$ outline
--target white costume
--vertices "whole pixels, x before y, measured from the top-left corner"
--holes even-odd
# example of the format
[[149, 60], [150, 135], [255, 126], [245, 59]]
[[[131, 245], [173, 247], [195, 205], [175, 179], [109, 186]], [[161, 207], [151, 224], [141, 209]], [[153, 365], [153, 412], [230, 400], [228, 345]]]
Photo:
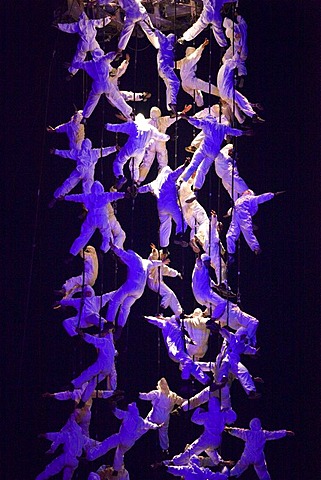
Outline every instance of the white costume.
[[239, 53], [238, 71], [238, 76], [243, 76], [247, 75], [247, 70], [245, 64], [246, 59], [248, 54], [247, 41], [247, 25], [243, 17], [237, 14], [236, 20], [233, 25], [233, 21], [229, 18], [225, 17], [223, 22], [223, 26], [225, 29], [225, 34], [227, 38], [229, 38], [231, 45], [226, 51], [222, 59], [223, 63], [229, 59], [233, 58], [234, 53], [237, 52]]
[[85, 249], [80, 251], [79, 254], [83, 259], [83, 271], [80, 275], [73, 277], [67, 280], [63, 285], [64, 294], [64, 298], [68, 298], [72, 296], [76, 293], [80, 291], [84, 285], [90, 285], [91, 287], [94, 285], [98, 275], [98, 260], [95, 248], [92, 246], [88, 245]]
[[[221, 123], [226, 125], [230, 125], [228, 118], [229, 116], [226, 107], [223, 105], [221, 108], [219, 104], [215, 104], [210, 107], [210, 113], [209, 108], [205, 108], [198, 112], [192, 117], [199, 119], [204, 118], [210, 114], [214, 117]], [[205, 137], [203, 130], [201, 130], [195, 137], [191, 142], [191, 146], [195, 149], [199, 148], [201, 144]], [[229, 106], [228, 109], [229, 111]]]
[[[163, 279], [164, 276], [173, 277], [181, 276], [180, 273], [176, 270], [163, 263], [159, 266], [154, 266], [149, 270], [149, 274], [147, 280], [147, 284], [150, 289], [160, 295], [162, 299], [160, 304], [162, 308], [167, 309], [165, 308], [170, 307], [175, 316], [179, 317], [183, 311], [183, 310], [175, 294], [165, 283]], [[159, 253], [156, 248], [152, 248], [152, 251], [148, 259], [153, 261], [159, 259]]]
[[240, 382], [247, 395], [251, 395], [257, 391], [253, 380], [247, 369], [240, 361], [240, 354], [256, 355], [257, 349], [248, 344], [247, 332], [244, 328], [240, 328], [235, 334], [229, 332], [224, 328], [220, 328], [220, 333], [224, 339], [221, 349], [216, 362], [216, 378], [218, 382], [221, 382], [223, 378], [228, 378], [229, 373], [232, 373]]
[[85, 402], [92, 396], [97, 384], [104, 380], [107, 376], [111, 374], [115, 367], [114, 364], [114, 360], [116, 352], [114, 347], [113, 334], [107, 331], [108, 332], [103, 332], [101, 337], [90, 335], [86, 333], [83, 335], [83, 339], [88, 343], [93, 344], [96, 348], [98, 353], [96, 361], [86, 369], [77, 377], [71, 382], [76, 389], [80, 388], [86, 381], [88, 384], [82, 395], [82, 401]]
[[101, 250], [105, 253], [109, 250], [109, 244], [111, 237], [111, 232], [106, 205], [111, 202], [125, 197], [125, 193], [119, 192], [105, 192], [101, 182], [95, 181], [89, 194], [67, 195], [65, 198], [66, 201], [70, 201], [83, 203], [88, 211], [88, 213], [81, 227], [81, 231], [79, 236], [73, 243], [70, 249], [70, 253], [75, 256], [88, 242], [94, 233], [98, 228], [102, 236]]
[[185, 335], [181, 328], [180, 323], [174, 316], [170, 317], [161, 317], [145, 316], [146, 320], [151, 324], [155, 325], [162, 330], [162, 333], [169, 357], [175, 362], [180, 363], [180, 367], [182, 371], [181, 377], [184, 379], [189, 379], [190, 375], [194, 376], [199, 382], [205, 385], [210, 383], [210, 379], [191, 358], [186, 352], [185, 341], [191, 341]]
[[95, 166], [99, 158], [107, 156], [116, 151], [116, 147], [93, 148], [91, 142], [88, 138], [82, 141], [81, 150], [63, 150], [55, 149], [53, 153], [62, 157], [71, 159], [76, 161], [76, 168], [58, 189], [54, 193], [54, 198], [57, 199], [64, 196], [68, 193], [82, 180], [82, 187], [84, 194], [89, 194], [94, 181]]
[[85, 12], [82, 12], [78, 22], [58, 24], [57, 27], [62, 31], [69, 33], [78, 33], [80, 39], [78, 43], [76, 52], [70, 67], [69, 67], [68, 71], [73, 75], [77, 74], [78, 68], [73, 67], [75, 62], [81, 62], [85, 60], [87, 52], [92, 52], [96, 50], [101, 50], [100, 46], [96, 40], [97, 28], [102, 28], [109, 24], [111, 20], [109, 17], [98, 19], [89, 20]]
[[[110, 224], [111, 234], [112, 243], [118, 247], [122, 249], [126, 238], [126, 233], [125, 233], [116, 217], [114, 208], [112, 204], [108, 202], [107, 207], [107, 212], [109, 224]], [[114, 191], [112, 188], [110, 191]]]
[[190, 236], [190, 240], [192, 240], [196, 234], [204, 243], [208, 244], [208, 234], [209, 220], [207, 214], [205, 210], [200, 203], [196, 200], [188, 204], [185, 200], [192, 195], [192, 187], [194, 183], [194, 179], [192, 175], [188, 181], [184, 182], [180, 185], [179, 194], [180, 202], [182, 209], [183, 215], [186, 222], [191, 229]]
[[123, 170], [124, 166], [129, 159], [133, 158], [131, 175], [134, 182], [137, 182], [139, 178], [139, 166], [142, 161], [148, 143], [153, 139], [165, 142], [169, 140], [169, 136], [160, 132], [152, 125], [147, 122], [142, 115], [137, 115], [136, 120], [120, 124], [114, 124], [106, 123], [105, 128], [110, 131], [126, 133], [129, 137], [126, 143], [116, 157], [113, 166], [113, 171], [116, 178], [120, 177], [124, 178]]
[[219, 90], [220, 97], [229, 104], [232, 109], [235, 101], [235, 115], [239, 123], [244, 123], [244, 116], [242, 112], [247, 116], [251, 117], [256, 116], [256, 112], [255, 112], [247, 98], [235, 89], [234, 78], [234, 71], [239, 65], [239, 55], [236, 53], [232, 58], [225, 61], [220, 68], [217, 75], [217, 86]]
[[221, 147], [221, 145], [225, 135], [239, 136], [243, 135], [243, 131], [218, 122], [216, 118], [210, 115], [202, 119], [199, 119], [191, 117], [188, 118], [189, 123], [198, 128], [203, 130], [205, 137], [199, 148], [195, 152], [189, 165], [181, 176], [182, 181], [187, 181], [195, 171], [197, 171], [193, 188], [198, 190], [202, 187], [205, 180], [205, 177], [211, 165], [214, 161]]
[[195, 298], [198, 303], [214, 310], [219, 305], [223, 310], [223, 314], [221, 314], [219, 318], [221, 325], [227, 325], [234, 330], [244, 327], [247, 329], [251, 343], [255, 345], [256, 341], [256, 332], [259, 322], [256, 318], [244, 312], [236, 305], [223, 299], [213, 291], [211, 289], [212, 281], [209, 274], [209, 266], [205, 265], [204, 262], [210, 262], [210, 257], [204, 254], [199, 258], [196, 259], [195, 265], [192, 276], [192, 287]]
[[[127, 59], [123, 60], [121, 64], [116, 68], [112, 68], [110, 72], [110, 81], [119, 89], [119, 78], [124, 75], [128, 67], [129, 63], [129, 55]], [[134, 92], [130, 91], [120, 90], [120, 93], [126, 102], [133, 101], [144, 101], [148, 96], [147, 92]]]
[[218, 472], [214, 472], [207, 468], [201, 466], [201, 462], [199, 458], [195, 455], [189, 459], [189, 464], [185, 466], [175, 466], [167, 465], [167, 472], [175, 476], [179, 476], [185, 480], [227, 480], [228, 478], [226, 474]]
[[244, 450], [240, 459], [232, 469], [230, 472], [230, 476], [235, 476], [239, 477], [248, 467], [252, 463], [259, 479], [262, 480], [270, 480], [271, 478], [268, 472], [264, 452], [264, 448], [266, 441], [279, 439], [289, 435], [293, 435], [293, 432], [285, 430], [271, 431], [263, 430], [259, 418], [253, 418], [250, 422], [250, 429], [234, 428], [227, 429], [228, 433], [245, 441], [245, 445]]
[[96, 50], [93, 54], [93, 59], [89, 61], [75, 62], [74, 61], [73, 66], [85, 70], [93, 80], [89, 95], [83, 110], [83, 115], [84, 119], [90, 117], [98, 103], [101, 95], [104, 94], [111, 105], [118, 109], [126, 118], [130, 118], [133, 109], [126, 103], [117, 86], [110, 80], [111, 62], [115, 59], [116, 53], [114, 52], [110, 52], [106, 54], [101, 50]]
[[94, 325], [97, 327], [103, 328], [105, 321], [100, 315], [99, 313], [102, 307], [109, 301], [111, 294], [109, 293], [99, 296], [95, 296], [95, 293], [91, 286], [86, 285], [83, 290], [83, 298], [66, 298], [59, 301], [60, 305], [74, 307], [77, 311], [77, 315], [63, 321], [63, 325], [69, 336], [77, 336], [76, 328], [88, 328]]
[[234, 3], [238, 0], [203, 0], [203, 9], [200, 16], [196, 22], [186, 31], [184, 33], [181, 40], [187, 41], [191, 41], [202, 31], [209, 25], [210, 25], [216, 41], [220, 47], [225, 47], [227, 43], [223, 30], [222, 25], [222, 17], [220, 12], [222, 8], [225, 3]]
[[180, 405], [185, 400], [176, 394], [177, 393], [171, 391], [165, 378], [161, 378], [157, 384], [157, 389], [146, 393], [139, 393], [139, 398], [142, 400], [152, 401], [152, 409], [146, 417], [148, 421], [158, 424], [163, 424], [159, 430], [159, 442], [162, 450], [167, 451], [169, 447], [169, 442], [168, 431], [170, 418], [170, 414], [173, 410], [175, 405]]
[[[218, 224], [217, 215], [211, 215], [210, 236], [210, 245], [204, 243], [204, 250], [210, 255], [211, 261], [211, 265], [215, 270], [217, 282], [219, 284], [226, 282], [227, 278], [227, 271], [225, 262], [222, 257], [225, 252], [224, 248], [220, 240], [218, 229]], [[197, 236], [199, 237], [199, 233]]]
[[53, 453], [55, 452], [59, 445], [63, 445], [63, 452], [50, 463], [46, 467], [43, 472], [36, 476], [36, 480], [45, 480], [57, 474], [63, 470], [63, 480], [71, 480], [73, 474], [77, 468], [79, 462], [78, 458], [81, 456], [85, 440], [81, 428], [78, 424], [76, 419], [78, 415], [77, 411], [71, 415], [66, 424], [59, 432], [54, 432], [46, 433], [43, 437], [52, 441], [52, 445], [48, 452]]
[[50, 132], [60, 133], [64, 133], [68, 136], [69, 142], [69, 146], [70, 150], [76, 149], [80, 149], [82, 143], [85, 138], [85, 130], [84, 125], [80, 123], [83, 117], [82, 110], [79, 110], [73, 114], [69, 122], [64, 123], [54, 128], [50, 127], [47, 127], [47, 131]]
[[256, 196], [252, 190], [246, 190], [241, 197], [236, 200], [232, 213], [232, 218], [229, 229], [226, 236], [227, 246], [227, 250], [229, 254], [235, 254], [236, 244], [241, 232], [242, 232], [247, 243], [251, 250], [258, 253], [261, 251], [259, 243], [253, 232], [252, 216], [256, 214], [258, 210], [258, 205], [274, 198], [274, 193], [267, 193]]
[[185, 57], [177, 62], [176, 67], [178, 69], [180, 69], [180, 74], [182, 83], [182, 87], [184, 91], [190, 95], [194, 100], [197, 106], [200, 107], [204, 105], [204, 101], [203, 97], [202, 92], [205, 92], [209, 94], [219, 96], [219, 92], [216, 86], [197, 78], [196, 73], [197, 67], [197, 63], [200, 59], [206, 44], [203, 44], [196, 49], [193, 47], [189, 47], [186, 49], [186, 53]]
[[[161, 265], [162, 261], [150, 261], [142, 258], [132, 250], [125, 251], [115, 246], [111, 246], [112, 250], [127, 267], [127, 277], [125, 282], [115, 292], [110, 300], [106, 316], [107, 321], [112, 322], [117, 324], [116, 334], [114, 339], [119, 338], [121, 330], [125, 325], [131, 308], [135, 301], [139, 299], [143, 294], [150, 268], [154, 265]], [[118, 313], [117, 323], [116, 322], [117, 311]]]
[[134, 445], [136, 441], [150, 429], [156, 430], [160, 427], [156, 424], [151, 422], [139, 416], [139, 412], [135, 402], [128, 405], [127, 411], [122, 410], [115, 408], [113, 412], [116, 417], [122, 421], [119, 433], [114, 434], [107, 438], [101, 442], [96, 442], [96, 446], [92, 447], [87, 450], [87, 460], [93, 460], [105, 454], [111, 449], [116, 448], [113, 464], [113, 468], [117, 472], [123, 468], [124, 464], [124, 454]]
[[123, 50], [125, 49], [133, 31], [136, 23], [138, 23], [146, 35], [149, 40], [155, 48], [159, 49], [159, 43], [154, 31], [154, 27], [147, 12], [145, 8], [139, 0], [119, 0], [118, 2], [120, 6], [125, 12], [125, 17], [123, 27], [118, 42], [118, 50]]
[[219, 153], [215, 159], [215, 171], [218, 176], [222, 179], [222, 183], [224, 187], [232, 199], [232, 189], [233, 191], [233, 197], [234, 203], [241, 194], [246, 190], [248, 190], [248, 186], [240, 176], [237, 167], [236, 162], [231, 155], [233, 155], [233, 145], [229, 143], [222, 148]]
[[[207, 403], [212, 396], [220, 400], [221, 408], [223, 410], [227, 410], [231, 409], [230, 387], [232, 382], [232, 375], [230, 375], [227, 384], [222, 388], [211, 391], [211, 386], [206, 387], [201, 391], [182, 403], [180, 407], [184, 412], [189, 411], [194, 409], [205, 403]], [[215, 373], [215, 362], [197, 362], [203, 371], [210, 371]]]
[[[154, 140], [150, 141], [145, 150], [144, 156], [141, 164], [139, 167], [139, 183], [142, 183], [145, 179], [150, 169], [156, 155], [157, 153], [158, 169], [159, 171], [163, 168], [168, 165], [168, 153], [165, 141], [153, 139]], [[161, 116], [161, 110], [157, 107], [152, 107], [150, 111], [150, 118], [146, 121], [160, 132], [164, 134], [166, 133], [168, 127], [176, 121], [176, 117], [172, 118], [169, 116]]]
[[218, 399], [214, 397], [211, 397], [208, 402], [208, 412], [201, 408], [196, 409], [191, 419], [193, 423], [204, 426], [204, 431], [202, 435], [190, 445], [187, 448], [184, 452], [173, 457], [172, 461], [174, 465], [185, 465], [189, 463], [189, 459], [193, 454], [198, 455], [205, 451], [216, 465], [220, 462], [221, 458], [217, 451], [217, 450], [221, 444], [222, 436], [222, 432], [224, 431], [225, 425], [233, 423], [237, 417], [235, 412], [231, 409], [227, 411], [222, 411], [220, 407], [220, 403]]
[[174, 71], [175, 66], [174, 61], [174, 48], [176, 40], [175, 35], [171, 33], [167, 35], [156, 29], [155, 34], [158, 39], [160, 47], [158, 51], [157, 58], [158, 73], [165, 83], [166, 89], [166, 99], [167, 109], [175, 114], [176, 113], [177, 97], [180, 86], [180, 82]]
[[192, 314], [188, 316], [184, 316], [183, 323], [184, 327], [186, 330], [193, 343], [188, 343], [186, 346], [187, 352], [194, 361], [197, 361], [205, 355], [207, 351], [208, 347], [209, 330], [206, 326], [206, 322], [210, 319], [203, 316], [202, 309], [196, 308]]
[[176, 235], [182, 235], [185, 230], [186, 226], [184, 221], [182, 212], [178, 204], [178, 197], [175, 183], [184, 170], [185, 166], [184, 164], [173, 171], [169, 166], [162, 169], [154, 181], [138, 188], [138, 193], [144, 193], [151, 192], [157, 197], [157, 205], [160, 224], [160, 228], [159, 232], [160, 238], [160, 246], [163, 248], [168, 247], [172, 226], [172, 218], [176, 225]]

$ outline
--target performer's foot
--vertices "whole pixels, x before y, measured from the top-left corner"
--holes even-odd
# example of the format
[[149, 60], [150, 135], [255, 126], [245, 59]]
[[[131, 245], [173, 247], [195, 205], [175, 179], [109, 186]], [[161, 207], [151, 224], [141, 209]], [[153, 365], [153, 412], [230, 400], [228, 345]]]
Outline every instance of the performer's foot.
[[143, 92], [142, 99], [143, 102], [145, 102], [151, 97], [151, 93], [147, 92]]
[[262, 253], [262, 249], [259, 247], [255, 248], [254, 251], [255, 255], [258, 255]]
[[190, 145], [186, 147], [185, 146], [185, 151], [189, 152], [190, 153], [194, 153], [197, 149], [197, 148], [191, 145]]
[[248, 395], [248, 398], [252, 400], [256, 400], [261, 398], [262, 395], [259, 393], [255, 391], [251, 391]]
[[64, 296], [66, 293], [65, 289], [63, 288], [59, 290], [54, 290], [54, 294], [58, 296]]
[[71, 81], [74, 76], [75, 75], [71, 73], [69, 74], [65, 77], [65, 79], [67, 82]]
[[174, 242], [175, 244], [180, 245], [184, 248], [188, 247], [188, 242], [184, 239], [184, 235], [183, 233], [179, 233], [175, 235]]
[[256, 114], [252, 116], [252, 123], [263, 123], [266, 121], [260, 117]]
[[182, 37], [180, 37], [177, 41], [177, 43], [181, 44], [179, 45], [184, 45], [185, 41], [186, 40]]
[[255, 377], [253, 378], [254, 382], [263, 384], [264, 382], [264, 380], [260, 377]]

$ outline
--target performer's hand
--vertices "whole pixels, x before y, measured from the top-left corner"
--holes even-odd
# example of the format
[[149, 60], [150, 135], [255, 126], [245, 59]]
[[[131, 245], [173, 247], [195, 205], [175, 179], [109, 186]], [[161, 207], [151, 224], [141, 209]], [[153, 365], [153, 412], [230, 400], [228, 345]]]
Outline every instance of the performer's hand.
[[292, 431], [288, 431], [287, 429], [286, 434], [286, 436], [290, 436], [291, 437], [295, 436], [295, 433]]
[[129, 63], [130, 60], [130, 56], [127, 52], [125, 58], [128, 63]]
[[49, 153], [51, 154], [55, 154], [55, 148], [50, 148]]
[[46, 392], [42, 394], [42, 397], [45, 398], [50, 398], [54, 397], [54, 394], [48, 393], [50, 392]]
[[274, 195], [275, 197], [283, 194], [287, 192], [285, 191], [277, 191], [279, 192], [275, 192]]
[[183, 113], [183, 115], [187, 113], [187, 112], [191, 110], [192, 106], [191, 104], [187, 104], [189, 105], [185, 105], [183, 111], [182, 109], [181, 116]]
[[46, 130], [48, 133], [52, 133], [56, 130], [51, 126], [48, 126], [47, 128], [46, 126]]
[[203, 43], [202, 46], [204, 49], [209, 43], [209, 39], [206, 38]]
[[211, 210], [211, 215], [214, 217], [218, 216], [217, 215], [215, 211], [216, 210]]

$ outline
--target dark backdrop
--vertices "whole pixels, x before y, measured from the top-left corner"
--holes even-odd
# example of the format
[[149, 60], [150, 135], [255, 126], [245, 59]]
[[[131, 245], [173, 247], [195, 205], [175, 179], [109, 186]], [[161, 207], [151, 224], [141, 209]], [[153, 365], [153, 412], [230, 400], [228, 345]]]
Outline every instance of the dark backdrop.
[[[240, 0], [249, 28], [249, 48], [248, 71], [244, 92], [251, 100], [263, 103], [266, 123], [257, 129], [255, 137], [238, 140], [240, 173], [256, 192], [287, 190], [286, 195], [262, 206], [255, 220], [264, 254], [257, 259], [242, 241], [241, 288], [243, 309], [261, 320], [258, 338], [263, 353], [259, 361], [244, 360], [251, 373], [265, 377], [261, 401], [248, 402], [240, 385], [233, 385], [233, 405], [238, 414], [237, 426], [247, 426], [252, 416], [259, 416], [266, 429], [288, 428], [296, 431], [296, 437], [275, 442], [265, 449], [272, 479], [320, 479], [318, 434], [319, 430], [319, 301], [319, 277], [320, 131], [320, 7], [318, 1], [302, 2]], [[65, 122], [73, 112], [73, 102], [80, 108], [88, 87], [80, 72], [70, 83], [66, 83], [63, 62], [71, 60], [77, 39], [51, 28], [53, 11], [60, 3], [53, 0], [49, 2], [21, 2], [4, 9], [3, 49], [4, 57], [4, 188], [3, 309], [4, 315], [2, 344], [4, 372], [3, 392], [4, 406], [3, 465], [1, 479], [33, 479], [50, 460], [44, 455], [49, 443], [36, 437], [40, 432], [60, 430], [72, 408], [68, 403], [41, 399], [41, 392], [56, 392], [95, 357], [90, 348], [67, 336], [61, 326], [62, 314], [51, 309], [54, 288], [59, 288], [67, 277], [79, 271], [80, 263], [76, 260], [68, 267], [62, 262], [80, 228], [79, 209], [71, 204], [58, 204], [52, 211], [46, 208], [54, 190], [71, 171], [71, 162], [48, 154], [50, 147], [67, 148], [65, 138], [45, 135], [45, 126]], [[151, 292], [145, 292], [143, 298], [134, 305], [119, 348], [119, 388], [126, 390], [126, 402], [136, 400], [138, 392], [153, 389], [160, 375], [166, 376], [172, 389], [182, 394], [191, 393], [192, 385], [182, 382], [176, 365], [169, 361], [161, 340], [159, 365], [156, 327], [144, 324], [142, 315], [157, 312], [157, 297]], [[150, 242], [157, 242], [157, 217], [155, 200], [148, 194], [131, 201], [118, 202], [118, 217], [127, 234], [125, 248], [132, 248], [144, 257], [148, 255]], [[135, 80], [137, 91], [152, 91], [149, 103], [137, 103], [137, 110], [147, 115], [150, 107], [157, 104], [157, 82], [155, 52], [145, 39], [138, 39], [137, 68], [134, 68], [135, 39], [131, 39], [128, 50], [133, 59], [121, 84], [123, 89], [131, 89]], [[127, 455], [126, 464], [133, 479], [161, 478], [147, 468], [157, 455], [155, 432], [148, 432]], [[184, 272], [184, 282], [171, 281], [188, 313], [195, 307], [189, 283], [194, 257], [191, 251], [172, 246], [172, 266]], [[95, 146], [113, 144], [114, 136], [102, 130], [102, 121], [114, 122], [114, 110], [102, 99], [87, 127], [87, 134]], [[171, 452], [176, 454], [199, 434], [199, 429], [185, 419], [174, 418], [171, 427]], [[92, 435], [100, 439], [117, 430], [118, 424], [103, 402], [97, 401], [93, 409]], [[178, 127], [178, 158], [174, 159], [174, 141], [169, 144], [171, 167], [184, 161], [184, 147], [191, 139], [192, 129], [181, 121]], [[105, 291], [115, 288], [114, 259], [107, 253], [96, 287]], [[217, 206], [217, 181], [212, 171], [201, 193], [201, 202], [208, 212]], [[239, 459], [243, 442], [224, 437], [222, 452], [226, 458]], [[107, 188], [112, 184], [111, 159], [107, 157], [97, 165], [97, 176]], [[216, 76], [220, 51], [212, 41], [212, 78]], [[206, 52], [197, 71], [202, 78], [207, 79], [209, 59]], [[85, 479], [91, 466], [84, 464], [75, 478]], [[191, 99], [181, 92], [178, 101], [180, 108]], [[149, 403], [139, 401], [140, 412], [147, 414]], [[223, 191], [222, 212], [229, 207], [227, 195]], [[217, 350], [217, 342], [213, 338], [209, 350], [213, 356]], [[160, 83], [161, 105], [164, 114], [164, 87]], [[241, 478], [256, 478], [250, 468]], [[120, 283], [125, 275], [121, 267], [116, 280]], [[198, 46], [209, 32], [195, 39]], [[115, 38], [105, 49], [113, 49], [116, 44]], [[92, 241], [99, 246], [99, 234]]]

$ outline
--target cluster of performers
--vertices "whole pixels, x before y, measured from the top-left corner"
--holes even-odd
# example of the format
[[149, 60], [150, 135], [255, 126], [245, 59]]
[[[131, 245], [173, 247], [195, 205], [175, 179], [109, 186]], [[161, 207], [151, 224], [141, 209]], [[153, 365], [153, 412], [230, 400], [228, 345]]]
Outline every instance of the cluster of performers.
[[[241, 233], [252, 252], [258, 255], [261, 249], [253, 228], [252, 218], [261, 203], [271, 200], [282, 192], [255, 195], [238, 172], [233, 137], [253, 135], [253, 125], [265, 122], [257, 113], [261, 106], [250, 102], [240, 91], [246, 75], [247, 41], [247, 24], [239, 13], [236, 0], [204, 0], [201, 16], [178, 38], [172, 32], [166, 35], [154, 26], [143, 4], [138, 0], [117, 0], [124, 14], [124, 21], [116, 51], [104, 52], [96, 39], [97, 30], [107, 25], [113, 16], [115, 5], [105, 0], [97, 0], [105, 13], [103, 18], [89, 19], [84, 10], [76, 22], [56, 24], [60, 31], [78, 35], [79, 41], [69, 68], [68, 81], [82, 68], [92, 79], [91, 89], [83, 109], [75, 112], [70, 121], [47, 129], [49, 133], [66, 133], [69, 140], [69, 150], [52, 149], [51, 153], [74, 161], [75, 166], [68, 178], [55, 190], [49, 206], [53, 208], [57, 201], [79, 202], [83, 209], [83, 220], [79, 235], [70, 247], [70, 258], [80, 255], [83, 260], [83, 271], [66, 281], [55, 293], [61, 297], [54, 306], [64, 312], [73, 307], [74, 315], [63, 320], [63, 327], [70, 337], [78, 336], [96, 348], [98, 358], [61, 391], [43, 395], [61, 400], [74, 400], [75, 408], [60, 431], [40, 435], [52, 442], [48, 453], [54, 453], [60, 445], [61, 452], [35, 479], [44, 480], [61, 472], [64, 480], [72, 479], [81, 457], [91, 462], [116, 449], [112, 466], [103, 465], [88, 475], [90, 480], [114, 478], [129, 479], [124, 454], [150, 429], [158, 431], [163, 460], [153, 467], [186, 479], [225, 479], [239, 476], [252, 464], [260, 480], [270, 479], [264, 455], [265, 441], [295, 435], [289, 430], [264, 431], [258, 418], [253, 418], [248, 428], [233, 427], [238, 417], [232, 406], [231, 387], [235, 380], [240, 383], [249, 400], [258, 400], [261, 395], [256, 389], [262, 378], [252, 376], [242, 361], [242, 355], [258, 356], [256, 333], [260, 321], [238, 307], [228, 281], [230, 267], [235, 260], [237, 243]], [[165, 378], [160, 378], [155, 390], [139, 393], [139, 400], [151, 402], [151, 411], [143, 419], [135, 402], [129, 403], [125, 409], [117, 408], [117, 402], [123, 399], [123, 392], [117, 389], [116, 348], [130, 314], [131, 306], [141, 298], [146, 286], [159, 295], [161, 308], [171, 310], [172, 316], [146, 315], [144, 321], [160, 330], [170, 359], [176, 363], [184, 380], [192, 378], [200, 384], [197, 395], [185, 399], [171, 390]], [[126, 71], [130, 58], [125, 49], [137, 23], [157, 51], [158, 74], [166, 86], [167, 115], [163, 115], [159, 107], [152, 106], [149, 119], [135, 112], [129, 102], [150, 100], [151, 94], [119, 90], [119, 79]], [[151, 249], [148, 258], [143, 258], [134, 251], [123, 249], [127, 233], [116, 217], [115, 202], [130, 200], [149, 192], [156, 197], [159, 222], [159, 246], [146, 239]], [[196, 258], [191, 280], [193, 294], [200, 307], [187, 316], [176, 294], [166, 283], [166, 276], [183, 278], [179, 271], [169, 266], [170, 241], [188, 250]], [[105, 123], [106, 130], [127, 134], [126, 144], [94, 148], [84, 132], [102, 93], [117, 111], [121, 123]], [[214, 210], [208, 215], [197, 198], [212, 165], [231, 199], [230, 226], [222, 243], [221, 224]], [[208, 44], [208, 39], [196, 48], [189, 45], [209, 25], [222, 54], [216, 86], [197, 77], [197, 64]], [[170, 458], [169, 425], [171, 413], [181, 414], [193, 410], [191, 421], [203, 428], [203, 433], [181, 452]], [[170, 168], [166, 143], [170, 138], [166, 130], [181, 119], [200, 131], [186, 148], [190, 155], [175, 169]], [[101, 440], [90, 438], [91, 407], [96, 397], [106, 399], [113, 404], [113, 413], [120, 421], [119, 431]], [[126, 281], [113, 291], [96, 295], [95, 286], [101, 257], [109, 251], [127, 268]], [[237, 461], [224, 460], [219, 453], [223, 431], [244, 441], [244, 451]], [[103, 184], [95, 178], [95, 166], [99, 158], [113, 155], [113, 183]], [[220, 352], [209, 362], [203, 362], [210, 334], [222, 337]], [[180, 88], [188, 93], [199, 111], [189, 116], [190, 104], [179, 111], [176, 98]], [[147, 184], [145, 180], [156, 157], [159, 175]], [[185, 56], [177, 61], [174, 55], [176, 43], [186, 46]], [[101, 244], [95, 247], [88, 244], [97, 228], [101, 235]], [[204, 108], [203, 91], [217, 100], [211, 107]], [[123, 167], [128, 163], [131, 178], [127, 178]], [[79, 183], [83, 193], [71, 193]], [[106, 304], [108, 309], [103, 317], [101, 311]], [[97, 331], [92, 334], [85, 332], [90, 328]], [[100, 389], [103, 380], [108, 389]]]

